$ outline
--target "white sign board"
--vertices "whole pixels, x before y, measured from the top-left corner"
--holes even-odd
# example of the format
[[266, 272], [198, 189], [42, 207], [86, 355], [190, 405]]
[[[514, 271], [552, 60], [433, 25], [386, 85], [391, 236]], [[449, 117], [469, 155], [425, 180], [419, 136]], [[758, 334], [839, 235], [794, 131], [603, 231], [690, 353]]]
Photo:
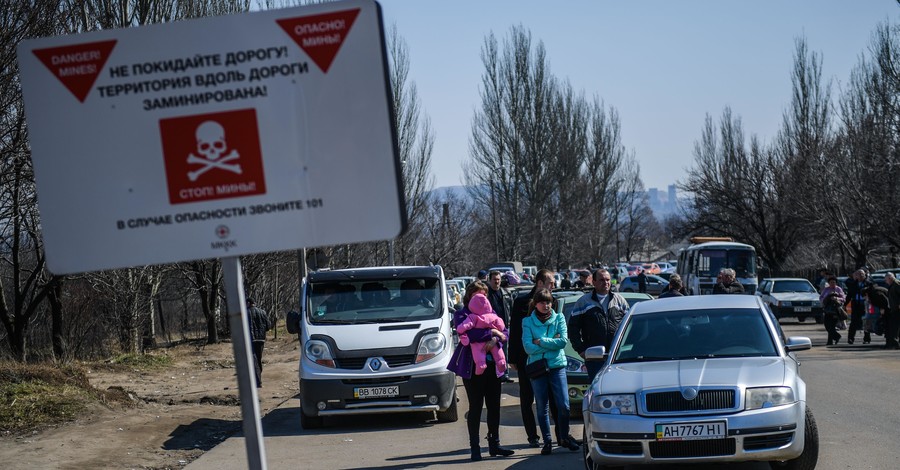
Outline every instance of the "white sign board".
[[18, 54], [48, 267], [59, 274], [394, 238], [405, 229], [406, 219], [394, 130], [380, 8], [373, 0], [356, 0], [27, 41], [19, 45]]

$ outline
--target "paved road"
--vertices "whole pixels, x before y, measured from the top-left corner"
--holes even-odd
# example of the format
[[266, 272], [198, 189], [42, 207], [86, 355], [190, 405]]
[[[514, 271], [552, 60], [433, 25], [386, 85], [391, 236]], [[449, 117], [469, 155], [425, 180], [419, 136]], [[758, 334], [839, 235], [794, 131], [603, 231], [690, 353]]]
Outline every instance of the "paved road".
[[[387, 469], [476, 467], [486, 469], [546, 469], [562, 470], [582, 468], [581, 453], [558, 449], [550, 456], [540, 456], [538, 450], [524, 447], [525, 435], [520, 426], [516, 384], [506, 384], [503, 390], [501, 429], [502, 444], [515, 450], [516, 455], [504, 459], [487, 457], [480, 463], [470, 462], [464, 419], [456, 423], [440, 424], [429, 420], [426, 415], [403, 414], [328, 419], [326, 429], [307, 431], [299, 427], [299, 400], [290, 400], [263, 418], [268, 469], [349, 469], [380, 468]], [[808, 321], [804, 323], [782, 323], [786, 334], [812, 337], [814, 348], [797, 354], [802, 362], [801, 372], [808, 385], [808, 399], [817, 419], [821, 445], [818, 470], [897, 469], [898, 444], [894, 442], [900, 427], [900, 401], [896, 398], [900, 385], [900, 351], [884, 351], [878, 348], [884, 339], [876, 336], [874, 345], [849, 344], [843, 343], [835, 347], [825, 347], [825, 332], [821, 326]], [[188, 470], [242, 469], [247, 467], [244, 440], [240, 436], [230, 438], [188, 466]], [[764, 463], [749, 463], [737, 465], [713, 465], [701, 467], [706, 469], [761, 470], [770, 468]], [[698, 466], [634, 466], [627, 469], [689, 469]], [[583, 428], [580, 421], [572, 421], [572, 435], [580, 436]], [[461, 411], [467, 408], [464, 391], [460, 385]]]

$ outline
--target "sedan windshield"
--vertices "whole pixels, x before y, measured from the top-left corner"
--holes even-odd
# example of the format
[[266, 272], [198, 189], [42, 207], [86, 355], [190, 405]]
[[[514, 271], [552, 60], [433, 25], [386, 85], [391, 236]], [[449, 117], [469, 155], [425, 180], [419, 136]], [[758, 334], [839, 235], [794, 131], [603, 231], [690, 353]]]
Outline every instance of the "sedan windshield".
[[442, 314], [442, 309], [439, 279], [433, 278], [399, 279], [398, 278], [314, 283], [309, 285], [307, 300], [308, 304], [309, 320], [312, 324], [341, 324], [384, 323], [408, 321], [418, 321], [437, 318]]
[[711, 310], [663, 312], [631, 316], [624, 329], [613, 359], [613, 363], [729, 357], [776, 356], [777, 352], [772, 336], [761, 311], [756, 309], [711, 309]]

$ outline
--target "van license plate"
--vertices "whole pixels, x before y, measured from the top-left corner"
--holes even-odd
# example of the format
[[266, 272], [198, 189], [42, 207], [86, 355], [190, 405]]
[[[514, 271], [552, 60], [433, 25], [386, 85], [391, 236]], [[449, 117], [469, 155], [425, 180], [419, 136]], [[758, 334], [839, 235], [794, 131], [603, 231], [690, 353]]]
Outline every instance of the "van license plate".
[[726, 425], [724, 421], [715, 421], [713, 422], [683, 423], [659, 424], [655, 426], [657, 441], [674, 441], [704, 439], [721, 439], [726, 437]]
[[399, 385], [394, 385], [393, 386], [365, 387], [354, 388], [354, 398], [361, 399], [367, 399], [391, 397], [395, 397], [399, 395]]
[[796, 307], [793, 309], [797, 312], [811, 312], [811, 307]]

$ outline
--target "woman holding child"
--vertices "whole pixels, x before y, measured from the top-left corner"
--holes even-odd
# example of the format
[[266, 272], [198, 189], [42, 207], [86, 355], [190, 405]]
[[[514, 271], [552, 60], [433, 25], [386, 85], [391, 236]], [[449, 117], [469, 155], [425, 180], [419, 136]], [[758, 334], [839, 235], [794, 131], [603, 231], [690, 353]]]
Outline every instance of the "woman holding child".
[[[486, 298], [488, 286], [480, 281], [474, 281], [467, 286], [463, 301], [464, 307], [454, 312], [454, 327], [460, 330], [459, 341], [448, 368], [462, 378], [469, 404], [467, 416], [467, 424], [472, 461], [482, 460], [479, 433], [483, 405], [487, 407], [487, 418], [489, 455], [504, 457], [513, 455], [513, 451], [499, 447], [499, 436], [501, 382], [499, 376], [506, 367], [505, 356], [496, 356], [508, 339], [508, 327], [501, 321], [492, 328], [479, 328], [477, 321], [473, 326], [473, 321], [491, 314], [490, 305]], [[479, 363], [477, 369], [475, 359], [477, 355]], [[474, 305], [476, 312], [470, 310]], [[478, 347], [477, 354], [472, 353]]]

